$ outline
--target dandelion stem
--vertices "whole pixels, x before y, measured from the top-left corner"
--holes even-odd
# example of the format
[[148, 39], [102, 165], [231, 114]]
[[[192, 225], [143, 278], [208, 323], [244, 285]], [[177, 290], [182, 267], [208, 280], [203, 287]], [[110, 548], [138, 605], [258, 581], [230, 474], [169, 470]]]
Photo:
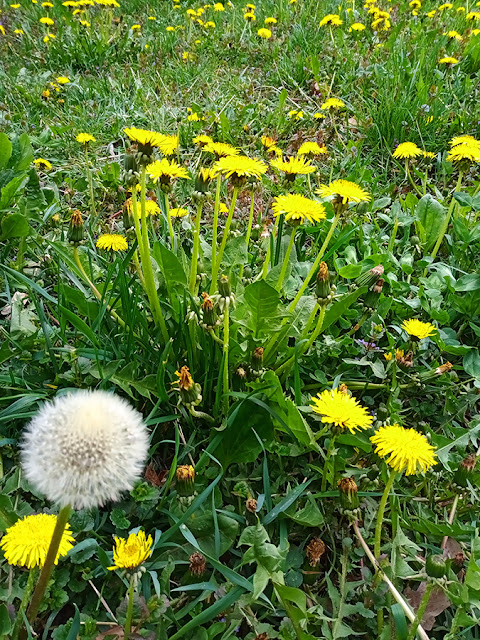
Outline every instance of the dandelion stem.
[[124, 628], [124, 640], [129, 640], [131, 630], [133, 613], [134, 597], [135, 590], [134, 583], [134, 576], [132, 575], [130, 579], [130, 583], [129, 588], [127, 594], [128, 601], [125, 621]]
[[91, 218], [89, 226], [90, 228], [90, 232], [92, 232], [92, 227], [96, 221], [96, 212], [94, 191], [92, 173], [90, 167], [88, 152], [88, 146], [89, 145], [85, 144], [85, 158], [87, 170], [87, 176], [89, 189], [90, 207]]
[[197, 411], [194, 407], [190, 407], [189, 412], [190, 410], [190, 414], [194, 417], [203, 419], [207, 421], [207, 422], [214, 423], [215, 421], [213, 417], [206, 413], [201, 411]]
[[[261, 278], [264, 279], [266, 278], [268, 271], [268, 267], [270, 263], [271, 252], [272, 246], [272, 242], [269, 242], [269, 244], [266, 255], [262, 271]], [[274, 235], [278, 227], [279, 221], [279, 217], [278, 216], [275, 220], [275, 221], [271, 234], [272, 237]]]
[[27, 619], [30, 624], [34, 622], [43, 598], [51, 575], [53, 570], [55, 561], [65, 528], [68, 522], [69, 517], [71, 513], [71, 505], [63, 506], [58, 514], [55, 527], [43, 567], [42, 567], [39, 578], [27, 611]]
[[[327, 476], [327, 470], [329, 462], [335, 447], [336, 436], [332, 433], [330, 440], [329, 445], [326, 456], [323, 469], [321, 487], [321, 492], [324, 492], [326, 490]], [[334, 480], [334, 478], [331, 479]]]
[[217, 279], [223, 256], [224, 250], [226, 245], [235, 207], [236, 202], [239, 189], [238, 187], [234, 187], [233, 190], [231, 204], [222, 239], [222, 242], [217, 256], [215, 262], [215, 266], [212, 270], [212, 281], [210, 291], [210, 296], [214, 293], [217, 286]]
[[12, 633], [11, 640], [17, 640], [23, 621], [23, 615], [27, 605], [32, 595], [33, 590], [35, 583], [35, 579], [37, 574], [37, 570], [35, 567], [30, 569], [27, 581], [20, 606], [18, 610], [14, 626]]
[[195, 225], [193, 248], [192, 253], [192, 257], [189, 288], [191, 294], [194, 295], [195, 290], [196, 286], [197, 268], [198, 258], [199, 253], [200, 235], [200, 226], [203, 203], [200, 201], [197, 206]]
[[397, 472], [392, 470], [389, 478], [386, 484], [380, 503], [378, 510], [377, 517], [375, 532], [374, 547], [374, 553], [376, 558], [378, 559], [380, 555], [381, 547], [381, 535], [383, 523], [383, 519], [387, 500], [395, 479], [397, 475]]
[[389, 252], [393, 252], [394, 245], [398, 229], [399, 223], [398, 217], [395, 217], [394, 225], [392, 231], [388, 246], [388, 250]]
[[279, 277], [276, 286], [277, 291], [281, 291], [284, 279], [288, 268], [290, 255], [292, 250], [295, 238], [296, 228], [295, 224], [292, 227], [289, 243], [285, 253], [283, 263]]
[[[459, 499], [459, 494], [456, 494], [452, 505], [448, 520], [448, 524], [452, 524], [454, 519]], [[448, 536], [445, 536], [442, 541], [441, 548], [443, 551], [445, 548], [448, 540]]]
[[405, 165], [406, 175], [409, 181], [418, 195], [421, 197], [423, 195], [421, 191], [417, 186], [413, 180], [410, 170], [409, 165], [409, 159], [405, 157]]
[[[448, 226], [455, 206], [457, 202], [453, 194], [452, 197], [447, 215], [440, 231], [439, 236], [431, 254], [432, 261], [434, 260], [441, 245], [444, 237], [448, 229]], [[455, 186], [454, 194], [460, 190], [462, 182], [463, 176], [463, 172], [459, 170], [459, 175], [456, 187]], [[425, 277], [427, 269], [425, 270], [424, 275]]]
[[229, 353], [229, 307], [225, 304], [224, 315], [224, 324], [223, 347], [223, 354], [224, 358], [223, 365], [223, 376], [224, 412], [226, 416], [228, 412], [229, 400], [228, 394], [229, 392], [229, 371], [228, 367]]
[[164, 193], [164, 197], [165, 207], [167, 218], [169, 231], [171, 242], [172, 251], [175, 251], [175, 236], [172, 221], [172, 217], [170, 211], [169, 201], [167, 193]]
[[[358, 520], [352, 524], [354, 531], [359, 541], [367, 556], [377, 571], [382, 580], [386, 583], [395, 600], [399, 603], [408, 619], [412, 622], [415, 620], [415, 615], [409, 605], [398, 591], [390, 580], [385, 574], [381, 568], [377, 560], [368, 546], [360, 531], [358, 524]], [[430, 640], [424, 629], [419, 624], [417, 631], [420, 636], [421, 640]]]
[[[246, 245], [247, 261], [248, 259], [248, 255], [249, 243], [253, 224], [254, 208], [254, 189], [252, 188], [251, 194], [251, 198], [250, 211], [247, 229], [246, 236]], [[243, 278], [244, 264], [240, 265], [239, 279]]]
[[409, 631], [407, 638], [407, 640], [415, 640], [416, 635], [418, 627], [421, 622], [423, 618], [434, 587], [435, 586], [434, 582], [428, 582], [426, 586], [425, 591], [416, 613], [415, 618]]
[[212, 235], [212, 256], [211, 260], [212, 264], [212, 272], [214, 271], [216, 260], [217, 241], [218, 225], [218, 220], [220, 200], [221, 180], [221, 174], [217, 175], [216, 191], [214, 209], [214, 215]]

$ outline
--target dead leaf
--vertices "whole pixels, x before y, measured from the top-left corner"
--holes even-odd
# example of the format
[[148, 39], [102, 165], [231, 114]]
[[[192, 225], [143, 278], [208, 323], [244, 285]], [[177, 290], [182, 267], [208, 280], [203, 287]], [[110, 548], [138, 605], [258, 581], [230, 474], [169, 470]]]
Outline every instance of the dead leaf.
[[[451, 603], [441, 588], [435, 587], [433, 590], [421, 623], [422, 626], [427, 632], [433, 628], [436, 618], [448, 608], [449, 608]], [[418, 609], [426, 588], [426, 582], [422, 582], [416, 591], [408, 587], [404, 593], [405, 596], [415, 611]]]

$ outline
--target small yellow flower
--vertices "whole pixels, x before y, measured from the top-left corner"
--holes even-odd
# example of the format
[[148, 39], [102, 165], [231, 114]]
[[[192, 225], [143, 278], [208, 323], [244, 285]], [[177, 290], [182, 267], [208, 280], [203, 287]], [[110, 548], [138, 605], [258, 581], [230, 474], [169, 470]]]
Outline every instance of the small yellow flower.
[[448, 64], [453, 65], [458, 64], [459, 60], [453, 57], [448, 56], [439, 60], [439, 64]]
[[167, 32], [175, 32], [175, 27], [171, 26], [167, 26], [166, 29]]
[[[10, 565], [25, 567], [29, 569], [36, 567], [43, 567], [57, 520], [56, 515], [42, 513], [40, 514], [27, 516], [7, 529], [0, 542], [0, 548], [4, 551], [5, 558]], [[60, 557], [64, 557], [73, 546], [74, 540], [68, 523], [63, 533], [55, 561], [57, 565]]]
[[478, 12], [470, 12], [465, 16], [466, 20], [472, 21], [473, 20], [479, 20], [480, 18], [480, 13]]
[[325, 114], [320, 112], [316, 112], [313, 117], [318, 120], [327, 118], [326, 117]]
[[211, 141], [206, 144], [203, 148], [205, 152], [214, 154], [217, 158], [230, 156], [234, 156], [239, 155], [239, 151], [230, 144], [226, 143], [215, 142]]
[[365, 30], [365, 25], [361, 23], [355, 23], [351, 25], [349, 29], [349, 32], [356, 31], [354, 32], [359, 32]]
[[227, 177], [240, 178], [253, 177], [259, 179], [267, 170], [267, 165], [261, 160], [250, 158], [246, 156], [234, 156], [221, 157], [215, 164], [214, 167], [215, 171], [221, 173]]
[[305, 218], [311, 223], [318, 222], [326, 217], [324, 206], [319, 202], [297, 194], [289, 194], [276, 197], [272, 205], [272, 210], [275, 216], [284, 215], [286, 222], [291, 220], [303, 222]]
[[45, 170], [49, 170], [53, 167], [49, 161], [42, 158], [38, 158], [33, 161], [33, 164], [38, 168]]
[[272, 34], [271, 30], [264, 28], [262, 28], [257, 31], [258, 36], [259, 36], [264, 39], [268, 39], [271, 38]]
[[270, 161], [271, 166], [280, 171], [285, 172], [287, 178], [291, 179], [298, 175], [306, 175], [316, 171], [316, 167], [311, 164], [310, 160], [305, 160], [304, 156], [296, 156], [298, 157], [290, 156], [287, 161], [280, 158], [276, 158]]
[[322, 422], [326, 423], [330, 423], [334, 426], [349, 430], [352, 434], [357, 430], [367, 429], [371, 427], [373, 419], [366, 408], [360, 405], [360, 403], [346, 392], [337, 388], [332, 390], [325, 390], [316, 397], [312, 398], [313, 404], [311, 406], [314, 412], [322, 416]]
[[398, 145], [393, 154], [394, 158], [406, 159], [411, 158], [422, 155], [422, 151], [415, 143], [409, 142], [405, 142]]
[[453, 163], [465, 161], [476, 162], [476, 163], [480, 162], [480, 143], [476, 141], [473, 141], [455, 145], [451, 148], [448, 156], [446, 161], [455, 162]]
[[214, 4], [214, 11], [218, 12], [222, 12], [225, 11], [224, 5], [222, 3], [218, 2]]
[[314, 156], [325, 155], [327, 154], [327, 150], [325, 145], [320, 146], [317, 142], [308, 141], [303, 143], [298, 150], [297, 153], [298, 156], [306, 155], [307, 156]]
[[343, 23], [339, 15], [335, 14], [330, 14], [326, 16], [320, 21], [319, 26], [325, 26], [327, 25], [332, 26], [341, 26]]
[[64, 85], [70, 83], [70, 81], [68, 77], [64, 76], [60, 76], [56, 78], [56, 82], [62, 85]]
[[341, 179], [338, 179], [326, 185], [321, 185], [317, 191], [320, 196], [324, 198], [334, 196], [342, 201], [343, 205], [349, 202], [357, 203], [362, 202], [367, 202], [371, 200], [371, 196], [358, 185], [353, 182]]
[[170, 161], [165, 158], [160, 161], [158, 160], [146, 166], [146, 170], [150, 177], [155, 183], [159, 181], [163, 184], [169, 184], [172, 179], [180, 178], [185, 179], [190, 179], [187, 170], [173, 161]]
[[102, 234], [98, 239], [96, 243], [97, 248], [115, 252], [120, 251], [124, 251], [128, 249], [128, 243], [126, 239], [123, 235], [117, 234]]
[[401, 326], [409, 335], [418, 339], [423, 339], [431, 336], [435, 334], [437, 330], [434, 325], [430, 323], [426, 323], [421, 321], [417, 319], [411, 319], [403, 322]]
[[[161, 211], [159, 206], [156, 201], [149, 199], [145, 199], [145, 214], [147, 217], [151, 215], [158, 215]], [[128, 198], [124, 204], [125, 207], [129, 213], [133, 213], [133, 203], [132, 198]], [[137, 214], [140, 219], [141, 216], [141, 206], [139, 202], [137, 202]]]
[[192, 140], [194, 144], [196, 144], [200, 146], [204, 146], [214, 141], [213, 140], [210, 136], [209, 136], [205, 134], [201, 134], [197, 136]]
[[252, 12], [248, 12], [244, 14], [244, 19], [249, 22], [252, 22], [256, 20], [256, 17], [254, 13]]
[[79, 133], [76, 137], [76, 141], [82, 144], [86, 145], [91, 142], [95, 142], [97, 140], [93, 136], [87, 133]]
[[130, 27], [130, 29], [133, 31], [139, 30], [141, 29], [141, 25], [137, 24], [135, 24]]
[[391, 361], [393, 356], [392, 352], [387, 352], [389, 353], [384, 353], [384, 357], [387, 362], [389, 362]]
[[24, 35], [24, 31], [21, 29], [15, 29], [14, 32], [15, 34], [20, 35]]
[[48, 17], [43, 17], [40, 19], [40, 23], [51, 26], [52, 25], [54, 25], [54, 20]]
[[405, 471], [406, 475], [412, 475], [421, 471], [425, 472], [432, 466], [438, 463], [435, 458], [435, 448], [430, 444], [425, 436], [419, 433], [415, 429], [409, 428], [405, 428], [397, 424], [393, 424], [381, 428], [369, 439], [375, 446], [375, 453], [384, 458], [387, 464], [398, 473]]
[[277, 24], [277, 19], [273, 17], [268, 17], [264, 19], [264, 24], [268, 25], [273, 24]]
[[170, 211], [170, 215], [173, 217], [183, 217], [189, 214], [189, 212], [187, 209], [180, 207], [176, 208], [171, 208]]
[[460, 42], [461, 40], [462, 42], [463, 38], [457, 31], [452, 30], [445, 33], [442, 35], [447, 35], [450, 39], [454, 39]]
[[141, 530], [137, 533], [131, 533], [127, 539], [115, 537], [115, 546], [113, 550], [113, 556], [114, 566], [108, 568], [109, 570], [122, 569], [136, 569], [150, 557], [153, 540], [150, 534], [147, 538], [144, 531]]
[[334, 110], [343, 108], [345, 105], [343, 101], [339, 99], [335, 98], [329, 98], [322, 104], [320, 108], [323, 110]]

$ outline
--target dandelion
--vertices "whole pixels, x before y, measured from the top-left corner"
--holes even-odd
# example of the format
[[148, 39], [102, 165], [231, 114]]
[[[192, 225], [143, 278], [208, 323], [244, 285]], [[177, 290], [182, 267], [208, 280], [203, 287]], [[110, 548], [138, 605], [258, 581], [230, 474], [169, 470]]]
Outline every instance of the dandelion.
[[325, 114], [320, 112], [316, 112], [313, 117], [318, 120], [327, 118], [326, 117]]
[[277, 19], [273, 17], [268, 17], [264, 19], [264, 24], [269, 25], [273, 25], [278, 23]]
[[359, 402], [345, 391], [337, 389], [325, 390], [316, 397], [312, 398], [313, 405], [311, 405], [313, 412], [322, 416], [322, 422], [331, 424], [341, 430], [349, 430], [352, 434], [357, 430], [361, 430], [370, 428], [373, 422], [373, 418], [365, 407], [361, 406]]
[[460, 135], [462, 136], [457, 136], [452, 139], [449, 143], [451, 147], [454, 147], [461, 144], [475, 144], [479, 146], [480, 148], [480, 141], [477, 141], [473, 136], [469, 135]]
[[254, 13], [252, 12], [246, 12], [244, 15], [244, 19], [249, 22], [252, 22], [256, 20], [256, 17]]
[[405, 330], [407, 334], [419, 340], [429, 337], [437, 333], [436, 327], [430, 323], [426, 323], [421, 321], [417, 319], [410, 319], [403, 322], [401, 326]]
[[264, 39], [268, 39], [271, 38], [272, 34], [271, 30], [270, 30], [266, 28], [262, 28], [257, 31], [258, 36], [259, 36]]
[[465, 15], [466, 20], [471, 21], [476, 20], [480, 20], [480, 12], [470, 12]]
[[371, 196], [358, 185], [356, 183], [341, 179], [332, 182], [327, 185], [321, 185], [317, 191], [317, 192], [321, 197], [326, 198], [334, 195], [342, 204], [351, 203], [367, 202], [371, 200]]
[[454, 39], [460, 42], [463, 40], [463, 36], [456, 31], [452, 30], [444, 34], [445, 35], [447, 35], [450, 39]]
[[201, 134], [193, 138], [192, 142], [202, 147], [214, 141], [213, 140], [210, 136], [209, 136], [205, 134]]
[[38, 158], [33, 161], [33, 163], [37, 168], [45, 170], [49, 170], [52, 168], [52, 164], [49, 161], [42, 158]]
[[354, 23], [350, 26], [349, 31], [350, 32], [360, 32], [364, 30], [366, 28], [364, 24], [360, 23]]
[[411, 142], [405, 142], [398, 145], [393, 154], [393, 158], [407, 159], [422, 155], [422, 151], [415, 143]]
[[50, 26], [54, 25], [54, 20], [48, 17], [43, 17], [41, 18], [40, 19], [40, 23]]
[[170, 211], [170, 215], [173, 217], [183, 217], [189, 214], [189, 212], [187, 209], [180, 207], [176, 208], [171, 208]]
[[447, 161], [457, 163], [470, 162], [480, 163], [480, 143], [475, 140], [453, 146], [450, 151], [447, 157]]
[[137, 144], [141, 153], [149, 156], [153, 153], [153, 148], [158, 147], [165, 143], [165, 136], [157, 132], [133, 127], [129, 128], [125, 128], [124, 131], [131, 141]]
[[[3, 551], [5, 558], [10, 565], [25, 567], [29, 569], [37, 567], [43, 567], [57, 520], [57, 515], [41, 513], [41, 514], [26, 516], [7, 529], [0, 543], [0, 547]], [[56, 566], [60, 557], [64, 557], [73, 546], [74, 540], [68, 523], [63, 533], [54, 562]]]
[[64, 76], [60, 76], [56, 78], [56, 82], [59, 84], [64, 85], [70, 83], [70, 81], [68, 77]]
[[81, 144], [86, 145], [91, 142], [95, 142], [96, 138], [90, 134], [86, 133], [79, 133], [76, 137], [76, 141], [80, 143]]
[[190, 179], [187, 170], [183, 167], [179, 165], [174, 161], [170, 161], [165, 158], [160, 161], [158, 160], [150, 164], [145, 168], [150, 177], [155, 183], [159, 182], [164, 185], [169, 185], [173, 179], [181, 178], [182, 179]]
[[314, 156], [325, 155], [327, 154], [327, 150], [325, 145], [320, 146], [315, 142], [307, 141], [302, 144], [298, 150], [297, 153], [298, 156]]
[[219, 2], [214, 4], [214, 11], [219, 12], [224, 12], [225, 10], [225, 8], [223, 4]]
[[447, 56], [447, 57], [442, 58], [439, 60], [439, 64], [445, 64], [454, 65], [459, 63], [459, 60], [453, 57], [451, 57]]
[[131, 533], [127, 539], [115, 537], [115, 545], [113, 551], [113, 558], [114, 566], [108, 567], [108, 570], [124, 569], [131, 570], [135, 570], [149, 558], [151, 554], [151, 548], [153, 544], [153, 540], [150, 534], [147, 538], [144, 531], [141, 530], [137, 533]]
[[339, 15], [335, 14], [330, 14], [326, 16], [320, 21], [319, 26], [341, 26], [343, 23]]
[[128, 248], [128, 243], [126, 239], [123, 235], [117, 234], [102, 234], [98, 239], [96, 243], [97, 248], [115, 252], [127, 250]]
[[272, 205], [272, 210], [275, 216], [284, 215], [287, 221], [293, 220], [303, 224], [305, 217], [310, 223], [318, 222], [326, 217], [324, 206], [319, 202], [297, 194], [289, 194], [276, 197]]
[[285, 172], [285, 176], [288, 181], [293, 181], [297, 175], [306, 175], [315, 172], [316, 168], [307, 160], [302, 156], [298, 156], [296, 157], [292, 156], [285, 160], [277, 157], [270, 162], [271, 166], [280, 171]]
[[405, 471], [405, 475], [413, 475], [420, 471], [424, 472], [437, 463], [435, 456], [435, 448], [430, 444], [425, 436], [419, 433], [414, 428], [405, 428], [397, 424], [393, 424], [381, 428], [369, 439], [375, 446], [375, 453], [382, 457], [391, 468], [398, 473]]
[[267, 149], [269, 149], [274, 146], [275, 146], [277, 141], [273, 138], [269, 136], [265, 135], [261, 137], [261, 142], [263, 146]]
[[214, 166], [215, 171], [224, 175], [228, 178], [231, 178], [235, 181], [243, 178], [252, 177], [260, 179], [267, 169], [267, 165], [261, 160], [253, 159], [246, 156], [228, 156], [219, 159]]
[[55, 398], [52, 402], [45, 403], [27, 427], [22, 448], [22, 464], [26, 478], [36, 489], [50, 500], [63, 506], [71, 505], [78, 509], [93, 508], [110, 500], [117, 501], [124, 490], [130, 490], [141, 472], [148, 449], [148, 437], [141, 415], [124, 400], [117, 396], [103, 391], [81, 391]]
[[320, 106], [321, 110], [324, 110], [331, 111], [345, 107], [345, 103], [341, 100], [337, 98], [329, 98]]
[[203, 148], [205, 152], [214, 154], [218, 158], [232, 156], [237, 156], [240, 152], [236, 148], [231, 145], [227, 143], [213, 142], [208, 142]]
[[[145, 213], [146, 217], [160, 214], [161, 211], [159, 206], [155, 200], [147, 199], [145, 201]], [[125, 201], [124, 206], [129, 213], [133, 213], [134, 208], [132, 198], [129, 198]], [[141, 216], [140, 207], [137, 207], [137, 215], [140, 219]]]

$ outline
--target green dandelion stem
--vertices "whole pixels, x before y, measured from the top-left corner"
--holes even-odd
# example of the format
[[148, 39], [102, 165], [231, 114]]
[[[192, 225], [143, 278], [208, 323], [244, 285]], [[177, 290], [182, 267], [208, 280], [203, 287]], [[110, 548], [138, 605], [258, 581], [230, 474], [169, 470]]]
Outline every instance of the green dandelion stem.
[[27, 611], [27, 619], [30, 624], [34, 622], [41, 604], [54, 567], [55, 562], [64, 531], [72, 510], [71, 505], [63, 506], [58, 514], [55, 527], [43, 567], [42, 567], [39, 578]]
[[314, 306], [305, 326], [300, 337], [300, 341], [301, 340], [307, 339], [307, 337], [310, 332], [311, 327], [313, 323], [318, 310], [320, 306], [317, 302]]
[[409, 181], [416, 192], [421, 198], [423, 194], [421, 191], [417, 186], [412, 178], [409, 166], [409, 159], [405, 157], [405, 167], [406, 175]]
[[215, 421], [213, 417], [206, 413], [201, 411], [197, 411], [194, 407], [190, 407], [189, 411], [192, 416], [198, 418], [206, 420], [207, 422], [214, 423]]
[[[448, 229], [449, 223], [456, 204], [457, 202], [453, 195], [452, 197], [449, 208], [444, 222], [440, 231], [440, 233], [436, 243], [432, 251], [431, 256], [432, 260], [434, 260], [442, 243], [444, 237]], [[461, 188], [463, 176], [463, 172], [459, 170], [459, 175], [456, 187], [455, 188], [454, 193], [458, 192]], [[427, 269], [425, 270], [424, 275], [425, 277]]]
[[396, 237], [398, 229], [399, 223], [398, 217], [395, 217], [394, 225], [392, 231], [388, 246], [388, 250], [389, 252], [393, 252], [394, 244]]
[[433, 582], [428, 582], [426, 586], [425, 591], [419, 606], [416, 613], [414, 621], [413, 621], [406, 640], [415, 640], [418, 628], [423, 618], [431, 596], [435, 583]]
[[133, 254], [133, 260], [139, 279], [141, 283], [145, 290], [145, 280], [140, 264], [138, 254], [138, 250], [135, 250]]
[[[448, 525], [452, 525], [454, 519], [458, 504], [459, 499], [459, 495], [458, 492], [455, 496], [451, 509], [448, 520]], [[442, 541], [441, 548], [443, 551], [445, 548], [448, 540], [448, 536], [445, 536]]]
[[[246, 237], [246, 245], [247, 261], [248, 259], [248, 255], [249, 243], [253, 224], [254, 210], [254, 189], [252, 189], [251, 194], [251, 198], [249, 218], [248, 223]], [[243, 275], [244, 267], [243, 263], [240, 267], [239, 275], [239, 279], [241, 279]]]
[[226, 304], [224, 312], [224, 323], [223, 346], [223, 377], [224, 411], [226, 416], [228, 412], [229, 400], [228, 394], [229, 392], [229, 371], [228, 366], [229, 362], [229, 308]]
[[324, 242], [312, 266], [299, 291], [289, 307], [289, 311], [293, 312], [309, 284], [311, 280], [317, 272], [320, 263], [332, 237], [335, 229], [340, 219], [341, 211], [336, 212], [336, 213]]
[[[321, 492], [324, 492], [326, 490], [327, 478], [327, 474], [328, 464], [335, 448], [335, 444], [336, 436], [332, 433], [330, 440], [325, 460], [323, 468], [321, 487]], [[334, 478], [333, 476], [332, 480], [333, 482]]]
[[200, 201], [197, 206], [196, 218], [195, 223], [194, 240], [192, 254], [192, 258], [190, 275], [189, 290], [193, 296], [195, 291], [196, 286], [197, 270], [198, 257], [199, 253], [200, 235], [200, 226], [203, 203]]
[[296, 230], [296, 226], [294, 224], [292, 227], [289, 243], [285, 253], [281, 271], [277, 282], [276, 287], [277, 291], [281, 290], [286, 273], [288, 268], [290, 255], [294, 244]]
[[381, 550], [381, 536], [383, 524], [383, 520], [387, 501], [392, 487], [395, 480], [398, 474], [393, 469], [387, 482], [378, 508], [374, 542], [374, 554], [377, 559], [379, 558]]
[[[368, 546], [358, 526], [358, 521], [353, 523], [354, 531], [365, 553], [377, 571], [382, 580], [385, 582], [397, 603], [400, 605], [406, 616], [412, 623], [415, 619], [415, 615], [410, 606], [396, 588], [389, 578], [385, 574], [381, 568], [377, 560]], [[418, 634], [422, 640], [429, 640], [429, 637], [421, 625], [419, 625], [417, 629]]]
[[170, 211], [169, 201], [167, 193], [164, 193], [164, 197], [165, 207], [167, 217], [170, 239], [171, 239], [171, 243], [172, 251], [175, 251], [175, 236], [172, 221], [172, 217]]
[[223, 347], [224, 341], [218, 337], [213, 329], [210, 329], [209, 334], [210, 332], [211, 337]]
[[92, 216], [92, 220], [90, 222], [90, 231], [92, 230], [92, 226], [96, 220], [96, 215], [95, 198], [94, 193], [92, 172], [91, 172], [88, 154], [88, 146], [89, 145], [85, 144], [85, 158], [87, 170], [87, 176], [89, 189], [90, 207], [90, 211]]
[[135, 591], [134, 582], [134, 575], [132, 575], [130, 579], [130, 583], [127, 594], [128, 601], [125, 621], [124, 628], [124, 640], [129, 640], [131, 630], [133, 614], [134, 598]]
[[[261, 279], [265, 279], [268, 272], [268, 267], [270, 263], [271, 254], [272, 248], [272, 242], [269, 242], [269, 244], [266, 255], [262, 271]], [[279, 217], [276, 217], [274, 225], [271, 233], [271, 237], [273, 237], [278, 227], [279, 223]]]
[[212, 269], [212, 281], [210, 291], [210, 296], [215, 292], [217, 285], [217, 279], [223, 256], [232, 220], [239, 188], [234, 186], [233, 190], [231, 204], [222, 239], [222, 242], [217, 256], [215, 261], [215, 265]]
[[33, 589], [35, 584], [35, 580], [37, 573], [36, 567], [30, 569], [27, 581], [20, 606], [18, 610], [14, 626], [12, 633], [11, 640], [17, 640], [23, 621], [23, 615], [27, 605], [32, 595]]
[[214, 209], [214, 215], [212, 235], [212, 257], [211, 261], [212, 265], [212, 273], [215, 268], [216, 258], [217, 244], [218, 222], [219, 211], [220, 201], [221, 179], [221, 174], [217, 175], [216, 191]]

